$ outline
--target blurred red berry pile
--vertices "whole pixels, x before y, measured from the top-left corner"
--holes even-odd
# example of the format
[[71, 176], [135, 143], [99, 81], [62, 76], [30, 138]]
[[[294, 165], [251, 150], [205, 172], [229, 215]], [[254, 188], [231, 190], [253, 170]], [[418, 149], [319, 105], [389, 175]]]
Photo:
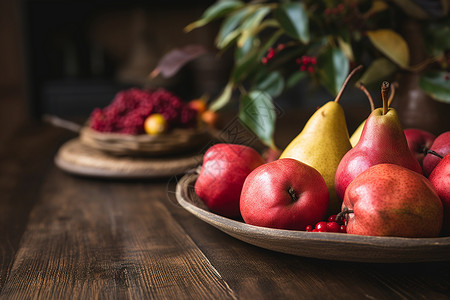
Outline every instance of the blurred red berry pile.
[[92, 129], [102, 132], [111, 132], [135, 135], [144, 133], [144, 123], [147, 117], [152, 114], [157, 113], [162, 115], [170, 128], [188, 128], [195, 127], [197, 123], [197, 111], [184, 102], [178, 97], [165, 89], [147, 90], [136, 88], [132, 88], [117, 93], [110, 105], [104, 108], [97, 108], [91, 113], [90, 120], [90, 125]]

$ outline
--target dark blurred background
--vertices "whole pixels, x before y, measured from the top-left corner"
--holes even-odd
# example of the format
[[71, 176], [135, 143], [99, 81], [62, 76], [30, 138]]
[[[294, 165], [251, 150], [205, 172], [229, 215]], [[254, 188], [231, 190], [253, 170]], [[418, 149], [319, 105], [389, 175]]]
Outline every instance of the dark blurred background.
[[22, 107], [29, 117], [39, 117], [43, 114], [53, 114], [62, 117], [69, 117], [75, 115], [88, 115], [94, 107], [106, 106], [118, 90], [133, 86], [166, 87], [187, 100], [198, 97], [205, 93], [214, 93], [228, 79], [223, 62], [214, 55], [204, 55], [188, 64], [175, 76], [169, 79], [158, 77], [150, 81], [148, 76], [163, 55], [174, 48], [193, 43], [205, 45], [213, 50], [213, 43], [216, 32], [215, 25], [184, 33], [183, 28], [200, 17], [204, 10], [215, 1], [151, 0], [108, 0], [79, 1], [61, 0], [1, 0], [0, 5], [0, 89], [2, 94], [21, 93], [25, 102]]

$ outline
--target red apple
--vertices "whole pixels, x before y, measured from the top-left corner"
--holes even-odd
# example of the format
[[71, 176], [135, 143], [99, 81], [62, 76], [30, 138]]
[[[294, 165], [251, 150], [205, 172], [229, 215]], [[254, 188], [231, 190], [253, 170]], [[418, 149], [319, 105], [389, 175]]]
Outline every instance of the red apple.
[[436, 192], [427, 178], [422, 175], [401, 166], [393, 164], [379, 164], [371, 167], [359, 175], [350, 183], [345, 192], [342, 209], [346, 213], [347, 225], [347, 233], [352, 234], [376, 236], [419, 237], [437, 237], [441, 231], [443, 218], [443, 205]]
[[425, 150], [430, 149], [436, 137], [435, 135], [431, 133], [424, 130], [412, 128], [404, 129], [404, 132], [409, 148], [421, 165], [425, 156]]
[[[437, 136], [432, 145], [430, 149], [442, 157], [450, 153], [450, 130]], [[424, 174], [427, 178], [439, 162], [440, 162], [441, 158], [433, 154], [429, 153], [425, 157], [423, 161], [423, 167]]]
[[315, 169], [299, 161], [289, 158], [284, 158], [262, 165], [251, 172], [246, 179], [242, 190], [240, 204], [241, 214], [245, 222], [249, 224], [258, 226], [282, 229], [301, 230], [305, 230], [307, 225], [316, 223], [324, 218], [326, 214], [329, 202], [329, 193], [324, 180], [320, 173]]
[[433, 170], [429, 176], [429, 180], [435, 189], [442, 202], [444, 211], [443, 231], [450, 234], [450, 154], [447, 154], [438, 164]]
[[254, 149], [243, 145], [220, 143], [209, 148], [206, 152], [203, 158], [203, 162], [199, 176], [195, 184], [195, 192], [205, 203], [211, 211], [226, 217], [235, 218], [240, 216], [239, 200], [243, 184], [247, 175], [257, 167], [265, 163], [261, 155]]

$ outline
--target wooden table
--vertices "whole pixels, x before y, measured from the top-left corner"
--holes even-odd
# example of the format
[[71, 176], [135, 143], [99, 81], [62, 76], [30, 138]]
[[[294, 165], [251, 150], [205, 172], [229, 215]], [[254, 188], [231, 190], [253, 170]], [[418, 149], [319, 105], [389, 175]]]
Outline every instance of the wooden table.
[[406, 264], [383, 264], [353, 263], [313, 259], [282, 254], [255, 247], [235, 239], [197, 219], [175, 203], [173, 192], [177, 178], [146, 180], [112, 180], [78, 177], [63, 172], [54, 165], [53, 158], [60, 145], [75, 135], [70, 132], [44, 124], [35, 124], [23, 128], [1, 147], [0, 164], [0, 299], [94, 299], [160, 298], [175, 299], [419, 299], [450, 299], [450, 262]]

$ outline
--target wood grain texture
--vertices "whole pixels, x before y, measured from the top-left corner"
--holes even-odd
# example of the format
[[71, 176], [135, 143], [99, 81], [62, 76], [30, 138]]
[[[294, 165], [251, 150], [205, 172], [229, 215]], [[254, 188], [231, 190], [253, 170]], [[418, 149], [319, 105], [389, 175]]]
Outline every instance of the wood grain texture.
[[131, 178], [154, 178], [169, 177], [174, 175], [181, 174], [198, 165], [202, 159], [202, 155], [200, 151], [196, 152], [188, 152], [184, 154], [156, 158], [154, 157], [118, 156], [111, 155], [85, 145], [81, 143], [79, 138], [74, 138], [63, 144], [59, 149], [55, 157], [55, 164], [63, 170], [72, 174], [91, 177], [114, 178], [130, 179]]
[[234, 297], [233, 293], [201, 252], [158, 200], [163, 189], [138, 183], [129, 183], [85, 181], [65, 175], [53, 168], [46, 179], [39, 197], [39, 204], [33, 210], [25, 233], [23, 237], [8, 279], [1, 292], [0, 296], [19, 299], [28, 298], [66, 298], [70, 297], [86, 299], [97, 298], [160, 298], [164, 299], [193, 298], [202, 299], [210, 297], [214, 299], [229, 299]]
[[55, 149], [67, 138], [67, 133], [60, 130], [48, 130], [48, 127], [33, 123], [26, 126], [19, 127], [13, 133], [10, 139], [4, 141], [1, 146], [0, 151], [0, 268], [0, 288], [2, 287], [9, 273], [14, 258], [19, 247], [19, 243], [23, 233], [25, 231], [30, 212], [37, 201], [36, 196], [40, 189], [44, 174], [52, 161]]

